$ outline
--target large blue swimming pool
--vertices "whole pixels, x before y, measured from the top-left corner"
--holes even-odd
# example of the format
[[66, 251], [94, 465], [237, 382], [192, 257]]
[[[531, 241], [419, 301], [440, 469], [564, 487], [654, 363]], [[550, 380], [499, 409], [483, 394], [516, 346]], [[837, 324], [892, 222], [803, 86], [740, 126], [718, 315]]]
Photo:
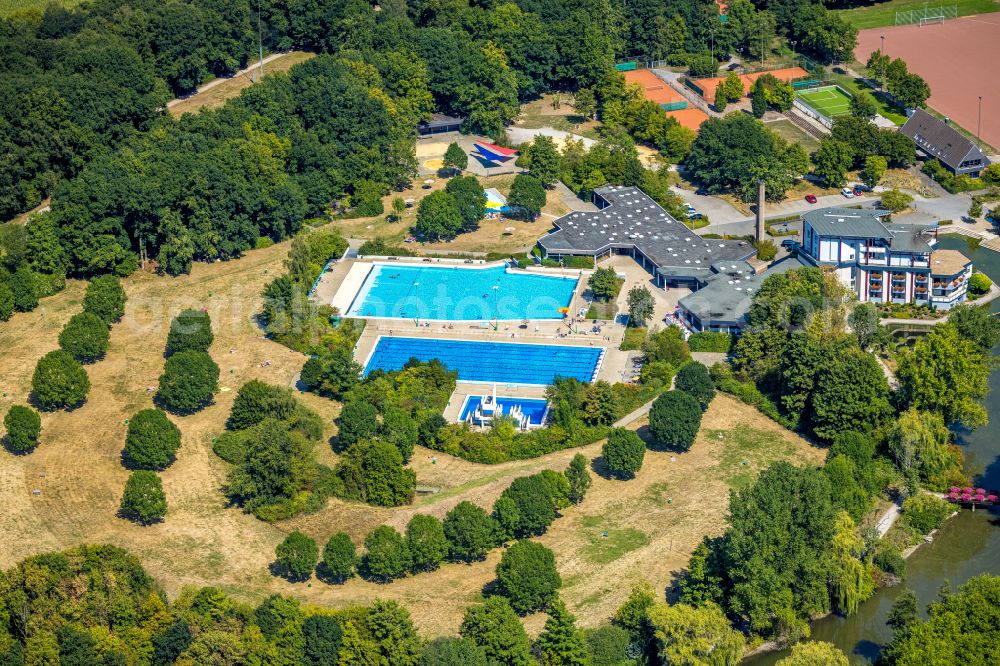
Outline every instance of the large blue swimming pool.
[[[508, 415], [513, 407], [517, 406], [528, 419], [528, 423], [533, 426], [541, 426], [546, 413], [547, 401], [543, 399], [535, 399], [498, 396], [496, 400], [502, 414]], [[478, 395], [470, 395], [466, 399], [461, 411], [459, 420], [463, 422], [473, 415], [482, 402], [483, 397]]]
[[573, 377], [583, 382], [592, 382], [596, 376], [604, 352], [604, 348], [571, 346], [430, 339], [425, 338], [388, 337], [382, 336], [378, 341], [365, 368], [365, 375], [376, 369], [389, 371], [401, 369], [411, 357], [421, 361], [440, 360], [449, 370], [458, 371], [458, 381], [510, 384], [548, 385], [557, 377]]
[[544, 320], [561, 319], [564, 315], [558, 310], [569, 306], [579, 278], [531, 274], [517, 271], [510, 272], [502, 265], [486, 268], [450, 266], [422, 266], [403, 264], [374, 264], [346, 314], [355, 317], [382, 317], [429, 320]]

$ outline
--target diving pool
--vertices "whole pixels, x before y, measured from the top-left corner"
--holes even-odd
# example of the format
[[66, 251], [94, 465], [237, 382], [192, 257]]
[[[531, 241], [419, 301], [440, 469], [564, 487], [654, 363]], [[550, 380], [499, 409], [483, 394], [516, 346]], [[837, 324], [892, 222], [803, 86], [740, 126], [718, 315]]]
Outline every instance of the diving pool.
[[380, 336], [365, 366], [365, 376], [375, 370], [391, 371], [401, 369], [412, 357], [422, 362], [437, 359], [450, 370], [458, 372], [458, 381], [505, 384], [550, 385], [556, 377], [573, 377], [582, 382], [590, 382], [595, 379], [604, 355], [604, 349], [600, 347], [589, 347], [535, 344]]
[[564, 318], [561, 309], [568, 308], [580, 278], [511, 272], [503, 264], [484, 268], [463, 266], [425, 266], [409, 264], [377, 264], [373, 265], [347, 311], [347, 317], [396, 318], [441, 321], [533, 320], [556, 320]]
[[[547, 403], [546, 399], [537, 399], [497, 396], [496, 401], [502, 414], [508, 415], [513, 407], [519, 407], [522, 414], [526, 416], [531, 426], [542, 426], [546, 413]], [[476, 410], [482, 404], [483, 396], [477, 395], [470, 395], [466, 399], [461, 410], [459, 420], [464, 423]]]

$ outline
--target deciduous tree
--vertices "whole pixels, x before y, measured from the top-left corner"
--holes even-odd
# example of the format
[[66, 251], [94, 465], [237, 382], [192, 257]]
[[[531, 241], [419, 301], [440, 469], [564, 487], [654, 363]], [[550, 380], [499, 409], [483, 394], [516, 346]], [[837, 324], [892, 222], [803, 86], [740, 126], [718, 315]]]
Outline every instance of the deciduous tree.
[[534, 220], [541, 212], [546, 203], [546, 193], [542, 182], [530, 175], [518, 174], [514, 180], [508, 198], [508, 205], [517, 211], [527, 219]]
[[319, 558], [318, 550], [315, 540], [299, 531], [292, 531], [276, 548], [276, 562], [286, 573], [289, 579], [300, 581], [308, 579], [315, 568]]
[[954, 324], [946, 323], [934, 327], [932, 331], [918, 340], [911, 351], [904, 352], [900, 357], [897, 375], [901, 384], [900, 391], [904, 404], [918, 409], [938, 412], [949, 423], [957, 422], [972, 428], [987, 424], [988, 414], [980, 402], [988, 392], [988, 378], [992, 365], [991, 361], [979, 351], [972, 342], [960, 336]]
[[555, 504], [548, 488], [543, 480], [537, 475], [516, 478], [503, 492], [501, 496], [510, 497], [518, 507], [519, 520], [514, 535], [521, 538], [543, 534], [555, 518]]
[[406, 541], [393, 527], [386, 525], [379, 525], [365, 538], [365, 546], [366, 552], [362, 560], [362, 569], [365, 576], [375, 581], [385, 583], [404, 576], [412, 565], [412, 559]]
[[609, 432], [607, 440], [602, 449], [602, 456], [611, 475], [616, 478], [625, 479], [633, 478], [636, 472], [641, 469], [645, 451], [645, 444], [637, 434], [633, 431], [622, 428], [614, 428]]
[[214, 395], [218, 391], [219, 367], [207, 352], [183, 351], [172, 355], [166, 360], [164, 372], [160, 377], [157, 399], [165, 408], [174, 413], [187, 414], [195, 412], [211, 403]]
[[15, 404], [10, 407], [4, 418], [4, 425], [6, 432], [6, 444], [10, 450], [16, 453], [26, 453], [36, 448], [41, 430], [41, 420], [37, 412], [27, 406]]
[[727, 618], [720, 608], [710, 603], [697, 608], [683, 604], [668, 605], [657, 602], [649, 611], [649, 621], [651, 625], [659, 656], [663, 663], [710, 663], [722, 666], [734, 666], [740, 662], [745, 641], [741, 634], [731, 627]]
[[530, 650], [530, 641], [519, 619], [506, 598], [499, 596], [489, 596], [483, 604], [475, 605], [467, 610], [460, 628], [460, 634], [482, 648], [490, 662], [510, 666], [529, 666], [533, 661]]
[[649, 427], [657, 447], [681, 451], [687, 451], [693, 443], [701, 423], [702, 411], [698, 401], [686, 392], [674, 390], [666, 392], [656, 399], [651, 408], [649, 419]]
[[335, 581], [342, 582], [354, 576], [358, 561], [356, 549], [349, 535], [343, 532], [338, 532], [331, 536], [324, 547], [322, 561], [326, 575]]
[[83, 301], [83, 307], [84, 311], [97, 315], [109, 326], [120, 320], [124, 313], [124, 307], [127, 299], [123, 288], [118, 278], [110, 275], [103, 275], [93, 278], [87, 288]]
[[715, 387], [707, 368], [700, 362], [691, 362], [682, 366], [677, 372], [675, 382], [675, 389], [688, 393], [697, 400], [703, 411], [706, 410], [715, 396]]
[[654, 300], [649, 290], [643, 285], [638, 285], [629, 290], [627, 300], [630, 322], [633, 326], [644, 326], [652, 317], [654, 309]]
[[129, 421], [124, 450], [125, 457], [129, 465], [138, 469], [162, 469], [170, 464], [181, 444], [181, 432], [168, 418], [161, 409], [145, 409], [136, 413]]
[[453, 561], [473, 562], [484, 559], [486, 555], [496, 544], [496, 526], [492, 518], [480, 507], [467, 501], [462, 501], [446, 515], [443, 526], [449, 544], [448, 557]]
[[120, 506], [120, 512], [122, 516], [141, 524], [149, 524], [157, 522], [163, 518], [167, 510], [166, 498], [160, 479], [154, 471], [140, 470], [131, 473], [127, 481], [123, 494]]
[[78, 406], [85, 400], [90, 388], [90, 383], [86, 371], [68, 352], [57, 350], [48, 353], [38, 361], [32, 378], [32, 392], [39, 406], [44, 410], [68, 409]]
[[462, 215], [454, 196], [444, 191], [435, 191], [425, 197], [419, 204], [414, 229], [417, 234], [431, 242], [452, 239], [459, 233], [463, 225]]
[[573, 458], [565, 473], [565, 475], [569, 483], [570, 489], [569, 498], [571, 503], [577, 504], [583, 500], [592, 482], [590, 474], [587, 468], [588, 464], [586, 457], [578, 453]]
[[166, 343], [166, 353], [170, 355], [182, 351], [192, 351], [207, 352], [214, 338], [209, 314], [205, 311], [193, 309], [188, 309], [181, 312], [172, 320]]
[[449, 544], [445, 534], [442, 522], [433, 516], [422, 514], [416, 514], [410, 520], [406, 528], [406, 540], [412, 560], [412, 568], [413, 572], [429, 571], [437, 568], [448, 553]]

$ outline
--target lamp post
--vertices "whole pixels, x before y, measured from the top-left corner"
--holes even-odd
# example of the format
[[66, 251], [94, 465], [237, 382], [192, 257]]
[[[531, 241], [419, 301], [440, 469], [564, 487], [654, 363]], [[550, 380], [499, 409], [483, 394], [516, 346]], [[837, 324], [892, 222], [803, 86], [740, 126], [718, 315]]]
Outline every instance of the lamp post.
[[495, 319], [494, 330], [498, 332], [499, 326], [498, 296], [499, 285], [493, 285], [492, 289], [494, 293], [494, 303]]
[[980, 140], [981, 118], [982, 98], [981, 94], [978, 98], [978, 109], [977, 132], [977, 140]]
[[263, 55], [262, 46], [261, 12], [261, 2], [258, 0], [258, 15], [257, 19], [258, 27], [259, 62], [260, 79], [262, 80], [264, 73]]
[[885, 63], [886, 57], [884, 45], [885, 35], [880, 35], [881, 44], [880, 49], [881, 78], [880, 87], [881, 90], [884, 90], [885, 86]]

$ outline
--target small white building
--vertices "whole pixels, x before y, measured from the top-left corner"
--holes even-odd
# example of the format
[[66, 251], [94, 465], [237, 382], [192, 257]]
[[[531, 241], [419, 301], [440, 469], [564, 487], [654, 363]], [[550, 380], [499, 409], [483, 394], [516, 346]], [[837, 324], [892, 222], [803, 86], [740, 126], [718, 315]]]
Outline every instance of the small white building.
[[894, 224], [883, 220], [889, 212], [875, 209], [824, 208], [803, 214], [803, 241], [800, 257], [811, 264], [831, 269], [843, 283], [851, 288], [862, 302], [889, 303], [913, 303], [941, 309], [948, 309], [965, 300], [967, 283], [972, 273], [972, 262], [960, 252], [952, 250], [934, 250], [938, 232], [938, 225]]

